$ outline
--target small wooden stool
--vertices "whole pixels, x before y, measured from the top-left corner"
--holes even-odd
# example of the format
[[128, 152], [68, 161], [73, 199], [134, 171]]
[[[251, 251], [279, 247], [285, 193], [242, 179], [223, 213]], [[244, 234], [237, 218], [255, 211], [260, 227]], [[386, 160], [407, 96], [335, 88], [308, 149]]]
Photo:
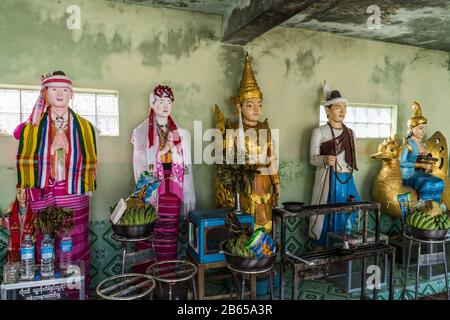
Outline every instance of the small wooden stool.
[[[232, 277], [231, 272], [227, 269], [225, 261], [218, 262], [204, 263], [205, 264], [200, 263], [193, 257], [187, 251], [187, 260], [191, 262], [196, 265], [198, 270], [197, 275], [197, 296], [198, 300], [221, 300], [230, 298], [230, 294], [226, 294], [210, 296], [205, 296], [205, 271], [211, 269], [217, 269], [222, 268], [227, 270], [226, 274], [213, 277], [216, 279], [222, 279]], [[254, 300], [256, 299], [256, 275], [250, 275], [251, 287], [251, 291], [246, 293], [246, 295], [251, 295], [251, 299]]]

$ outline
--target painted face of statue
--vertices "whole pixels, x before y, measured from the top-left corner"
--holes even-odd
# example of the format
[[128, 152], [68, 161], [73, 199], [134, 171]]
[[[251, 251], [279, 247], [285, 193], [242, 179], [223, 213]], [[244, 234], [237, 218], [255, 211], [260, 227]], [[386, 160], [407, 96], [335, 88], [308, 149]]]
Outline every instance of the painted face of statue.
[[169, 117], [172, 111], [173, 102], [171, 98], [165, 97], [157, 97], [155, 102], [152, 107], [153, 107], [157, 116], [165, 118]]
[[421, 140], [424, 138], [426, 131], [426, 124], [422, 124], [415, 126], [416, 127], [410, 126], [410, 129], [412, 133], [417, 139]]
[[19, 204], [21, 207], [25, 207], [26, 205], [26, 194], [25, 189], [18, 188], [16, 191], [16, 199], [18, 200]]
[[244, 102], [241, 108], [241, 110], [243, 118], [251, 122], [255, 122], [259, 120], [262, 110], [262, 99], [258, 98], [250, 98]]
[[345, 103], [341, 103], [337, 104], [334, 104], [329, 107], [326, 108], [326, 113], [328, 118], [333, 121], [338, 123], [342, 123], [344, 120], [346, 115], [347, 109], [347, 107]]
[[68, 107], [73, 94], [72, 90], [68, 88], [62, 87], [50, 87], [47, 91], [47, 97], [49, 105], [55, 108], [62, 109], [67, 109]]

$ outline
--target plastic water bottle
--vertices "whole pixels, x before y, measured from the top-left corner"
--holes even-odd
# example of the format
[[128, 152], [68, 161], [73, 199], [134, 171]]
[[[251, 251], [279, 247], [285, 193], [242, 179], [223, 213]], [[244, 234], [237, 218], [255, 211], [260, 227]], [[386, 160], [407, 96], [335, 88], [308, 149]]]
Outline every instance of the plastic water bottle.
[[43, 242], [42, 240], [41, 249], [41, 275], [43, 278], [47, 278], [55, 276], [54, 275], [54, 246], [53, 241], [50, 237], [49, 235], [45, 235]]
[[69, 232], [62, 237], [60, 245], [60, 266], [61, 270], [66, 270], [70, 265], [72, 261], [72, 239]]
[[35, 263], [35, 249], [33, 241], [31, 239], [30, 235], [25, 235], [21, 248], [21, 280], [33, 280], [35, 273], [34, 269]]

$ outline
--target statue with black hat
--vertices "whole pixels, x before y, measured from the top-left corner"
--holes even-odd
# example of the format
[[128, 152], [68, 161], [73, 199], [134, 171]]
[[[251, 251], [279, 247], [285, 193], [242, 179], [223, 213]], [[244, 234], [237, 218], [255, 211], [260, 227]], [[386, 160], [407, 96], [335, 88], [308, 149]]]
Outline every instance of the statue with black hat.
[[[342, 96], [338, 90], [331, 90], [325, 80], [323, 91], [326, 99], [324, 106], [328, 121], [326, 124], [314, 129], [311, 140], [310, 151], [310, 163], [316, 167], [314, 184], [311, 205], [341, 203], [351, 201], [359, 201], [360, 197], [355, 185], [353, 173], [357, 169], [355, 147], [355, 136], [353, 130], [344, 125], [344, 121], [347, 111], [348, 100]], [[310, 218], [309, 234], [316, 245], [324, 246], [327, 232], [349, 231], [355, 219], [355, 214], [349, 215], [337, 214], [335, 215], [317, 215]]]

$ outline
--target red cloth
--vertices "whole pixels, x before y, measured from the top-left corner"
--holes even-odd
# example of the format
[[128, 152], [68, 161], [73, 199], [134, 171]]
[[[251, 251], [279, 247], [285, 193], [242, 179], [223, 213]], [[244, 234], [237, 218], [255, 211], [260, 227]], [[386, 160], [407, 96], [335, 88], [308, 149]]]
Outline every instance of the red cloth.
[[[149, 129], [148, 134], [149, 144], [149, 148], [153, 147], [155, 127], [154, 129], [155, 121], [155, 112], [153, 108], [150, 109], [149, 122]], [[169, 115], [168, 119], [168, 123], [169, 129], [172, 132], [176, 132], [177, 128], [176, 124], [175, 123], [171, 117]], [[174, 135], [174, 141], [173, 141], [175, 145], [178, 145], [181, 141], [178, 135]]]
[[25, 235], [33, 236], [35, 228], [36, 216], [32, 211], [30, 206], [27, 207], [27, 212], [25, 213], [23, 230], [20, 229], [19, 203], [17, 199], [13, 205], [11, 215], [9, 218], [9, 222], [10, 236], [8, 245], [7, 260], [10, 262], [16, 262], [20, 261], [20, 248], [23, 241]]

